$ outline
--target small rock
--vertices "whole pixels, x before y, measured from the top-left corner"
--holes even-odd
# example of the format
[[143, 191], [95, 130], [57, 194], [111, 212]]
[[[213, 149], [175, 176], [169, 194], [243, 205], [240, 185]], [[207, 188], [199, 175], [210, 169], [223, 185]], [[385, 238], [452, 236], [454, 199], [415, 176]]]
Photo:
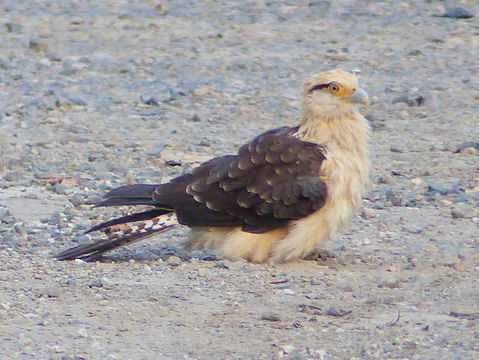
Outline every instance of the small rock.
[[393, 177], [389, 174], [387, 174], [383, 176], [378, 178], [378, 184], [384, 184], [391, 185], [395, 183], [395, 181]]
[[367, 208], [363, 208], [361, 213], [362, 217], [367, 218], [375, 218], [377, 217], [377, 213], [372, 209]]
[[41, 40], [35, 39], [31, 39], [29, 43], [29, 48], [32, 50], [36, 52], [45, 52], [49, 50], [49, 47], [47, 43]]
[[45, 56], [48, 60], [58, 62], [62, 60], [61, 56], [57, 53], [53, 51], [49, 51], [45, 53]]
[[438, 193], [442, 195], [447, 195], [449, 191], [449, 189], [444, 186], [436, 184], [429, 184], [426, 191], [432, 193]]
[[288, 288], [283, 290], [283, 294], [287, 295], [291, 295], [291, 296], [295, 295], [295, 291], [291, 289]]
[[405, 149], [400, 147], [395, 146], [391, 146], [390, 149], [391, 152], [398, 153], [404, 153], [405, 151]]
[[386, 194], [386, 199], [391, 202], [392, 205], [395, 206], [401, 206], [403, 202], [403, 199], [398, 195], [391, 190], [388, 190]]
[[423, 232], [423, 229], [417, 225], [409, 224], [402, 227], [402, 231], [404, 231], [413, 234], [419, 234]]
[[167, 264], [171, 266], [178, 266], [182, 264], [182, 260], [177, 256], [171, 256], [167, 259], [166, 264]]
[[457, 219], [466, 218], [470, 218], [474, 217], [475, 213], [473, 208], [465, 206], [456, 206], [451, 210], [451, 214], [452, 218]]
[[342, 309], [336, 309], [333, 305], [326, 310], [324, 311], [323, 315], [338, 317], [341, 317], [351, 313], [351, 311], [349, 311]]
[[1, 221], [10, 215], [9, 209], [6, 207], [0, 206], [0, 221]]
[[285, 359], [288, 360], [306, 360], [307, 358], [306, 356], [299, 352], [297, 352], [290, 355]]
[[4, 179], [11, 182], [17, 182], [21, 180], [23, 176], [21, 171], [12, 171], [10, 172], [9, 172], [4, 175]]
[[282, 320], [279, 314], [272, 312], [266, 312], [261, 315], [261, 320], [263, 320], [273, 322], [278, 322], [282, 321]]
[[45, 289], [44, 294], [46, 297], [51, 298], [56, 298], [61, 296], [62, 294], [62, 289], [58, 287], [51, 287], [53, 288], [49, 288]]
[[295, 351], [295, 347], [291, 345], [283, 345], [285, 346], [281, 346], [280, 349], [284, 354], [289, 354]]
[[472, 16], [475, 16], [465, 9], [461, 7], [453, 7], [449, 8], [446, 8], [445, 12], [441, 15], [442, 17], [458, 19], [468, 19], [474, 17]]
[[465, 149], [468, 148], [472, 148], [479, 151], [479, 142], [469, 141], [467, 142], [462, 143], [458, 145], [457, 144], [456, 150], [453, 152], [457, 153], [461, 152]]
[[386, 231], [388, 230], [388, 226], [384, 223], [380, 222], [377, 226], [377, 229], [380, 231]]
[[201, 277], [205, 277], [207, 272], [208, 271], [204, 268], [200, 268], [199, 270], [198, 268], [198, 275]]
[[194, 122], [201, 122], [201, 119], [199, 115], [198, 114], [194, 114], [189, 120], [189, 121]]
[[4, 24], [4, 25], [8, 32], [13, 33], [20, 33], [22, 30], [22, 25], [16, 23], [10, 22], [8, 22]]
[[392, 100], [392, 104], [404, 103], [411, 107], [416, 106], [421, 106], [425, 103], [425, 99], [423, 96], [411, 97], [408, 95], [402, 95], [397, 97]]
[[66, 184], [60, 183], [56, 183], [53, 188], [53, 189], [57, 194], [66, 195], [72, 192], [72, 189], [65, 185]]
[[469, 156], [475, 156], [479, 155], [479, 150], [476, 149], [472, 147], [468, 147], [461, 150], [462, 155], [463, 154]]
[[77, 195], [74, 195], [69, 199], [73, 206], [77, 207], [83, 204], [83, 201], [81, 197]]
[[105, 284], [105, 280], [100, 278], [94, 280], [90, 283], [87, 285], [91, 288], [96, 287], [100, 288], [104, 286]]
[[381, 278], [380, 278], [377, 286], [380, 288], [394, 289], [400, 287], [399, 282], [398, 280], [391, 276], [385, 276]]
[[140, 100], [147, 105], [152, 106], [159, 106], [160, 104], [158, 100], [155, 97], [151, 96], [146, 96], [140, 95]]

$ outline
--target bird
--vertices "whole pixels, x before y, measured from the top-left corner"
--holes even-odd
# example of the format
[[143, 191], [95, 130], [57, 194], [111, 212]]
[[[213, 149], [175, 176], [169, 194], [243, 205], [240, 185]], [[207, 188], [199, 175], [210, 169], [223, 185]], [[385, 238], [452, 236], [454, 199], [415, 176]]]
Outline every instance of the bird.
[[334, 68], [305, 78], [302, 89], [302, 104], [298, 125], [284, 126], [264, 132], [239, 148], [237, 153], [214, 158], [201, 164], [192, 170], [165, 183], [157, 184], [138, 184], [122, 186], [107, 193], [97, 207], [122, 206], [146, 206], [146, 210], [110, 220], [94, 226], [86, 232], [103, 231], [107, 237], [91, 243], [81, 244], [58, 254], [54, 257], [59, 260], [81, 259], [85, 261], [98, 260], [105, 253], [181, 225], [191, 228], [189, 238], [182, 244], [189, 250], [200, 249], [211, 253], [218, 257], [233, 260], [245, 259], [254, 263], [281, 263], [305, 258], [324, 248], [329, 239], [336, 233], [347, 228], [365, 193], [371, 186], [368, 142], [370, 135], [369, 123], [359, 112], [359, 106], [370, 104], [367, 92], [358, 86], [357, 73]]

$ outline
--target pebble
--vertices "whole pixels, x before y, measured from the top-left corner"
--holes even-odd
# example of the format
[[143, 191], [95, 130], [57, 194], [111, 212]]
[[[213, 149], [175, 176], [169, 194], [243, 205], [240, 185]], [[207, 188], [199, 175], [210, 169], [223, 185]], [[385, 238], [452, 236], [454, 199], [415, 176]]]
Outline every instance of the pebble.
[[402, 95], [397, 97], [392, 100], [392, 104], [395, 104], [404, 103], [411, 107], [418, 106], [422, 106], [425, 102], [425, 98], [422, 96], [416, 96]]
[[479, 142], [469, 141], [468, 142], [464, 142], [458, 145], [457, 146], [454, 152], [457, 153], [461, 152], [465, 149], [472, 148], [479, 151]]
[[83, 204], [83, 200], [81, 196], [77, 195], [73, 195], [73, 196], [69, 198], [69, 200], [72, 204], [73, 206], [77, 207]]
[[45, 41], [37, 39], [31, 39], [29, 43], [29, 48], [34, 51], [37, 52], [45, 52], [49, 50], [49, 46], [48, 45]]
[[384, 184], [391, 185], [395, 184], [395, 182], [394, 177], [389, 174], [385, 174], [385, 175], [379, 178], [378, 180], [378, 184]]
[[449, 193], [449, 189], [446, 187], [442, 185], [436, 184], [429, 184], [427, 187], [426, 191], [430, 193], [438, 193], [442, 195], [446, 195]]
[[473, 147], [467, 147], [461, 150], [461, 154], [463, 154], [467, 156], [475, 156], [479, 155], [479, 150]]
[[5, 22], [4, 25], [8, 32], [13, 33], [21, 33], [23, 26], [17, 23], [9, 22]]
[[446, 8], [445, 12], [441, 15], [443, 17], [457, 19], [468, 19], [473, 17], [474, 15], [472, 14], [467, 10], [462, 7], [454, 7]]
[[451, 217], [455, 219], [470, 218], [474, 218], [475, 214], [474, 208], [473, 208], [469, 206], [457, 206], [452, 209], [451, 210]]
[[53, 188], [53, 189], [57, 194], [66, 195], [72, 193], [73, 190], [69, 187], [62, 183], [56, 183]]
[[372, 209], [368, 208], [363, 208], [361, 213], [362, 217], [367, 218], [376, 218], [378, 216], [376, 212]]
[[51, 298], [57, 298], [61, 296], [63, 292], [63, 290], [59, 287], [53, 287], [45, 289], [44, 294], [46, 297]]
[[307, 357], [303, 354], [299, 352], [295, 352], [297, 353], [294, 353], [285, 358], [287, 360], [307, 360]]
[[178, 266], [182, 264], [182, 259], [177, 256], [171, 256], [166, 260], [166, 264], [170, 265], [171, 266]]
[[0, 207], [0, 221], [2, 221], [7, 217], [10, 215], [9, 209], [7, 207], [1, 206]]
[[281, 317], [278, 313], [272, 312], [265, 312], [267, 313], [263, 313], [260, 318], [263, 320], [273, 322], [278, 322], [282, 321]]
[[199, 268], [201, 269], [198, 269], [198, 275], [201, 277], [205, 277], [207, 273], [207, 269], [203, 268]]
[[285, 354], [290, 354], [296, 350], [296, 348], [292, 345], [284, 345], [280, 347], [280, 350]]
[[88, 286], [91, 288], [95, 287], [100, 288], [104, 287], [106, 284], [106, 283], [105, 279], [101, 278], [98, 278], [89, 283]]
[[21, 180], [23, 176], [23, 173], [19, 171], [10, 171], [4, 175], [4, 179], [11, 182], [17, 182]]
[[404, 231], [413, 234], [419, 234], [423, 232], [423, 229], [419, 226], [412, 224], [408, 224], [402, 227], [402, 231]]
[[403, 202], [403, 201], [402, 197], [390, 189], [386, 193], [386, 199], [394, 206], [402, 206]]
[[340, 317], [345, 315], [350, 312], [343, 309], [337, 309], [336, 307], [332, 306], [328, 307], [323, 313], [323, 315], [331, 316], [336, 317]]
[[294, 290], [287, 288], [288, 289], [284, 289], [283, 292], [284, 295], [288, 295], [292, 296], [296, 294]]

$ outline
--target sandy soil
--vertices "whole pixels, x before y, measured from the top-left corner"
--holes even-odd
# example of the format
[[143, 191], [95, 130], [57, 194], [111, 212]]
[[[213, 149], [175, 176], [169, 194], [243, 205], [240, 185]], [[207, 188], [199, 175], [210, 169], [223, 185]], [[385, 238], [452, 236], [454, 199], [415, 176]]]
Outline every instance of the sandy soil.
[[[479, 358], [479, 154], [479, 71], [477, 57], [479, 46], [479, 7], [476, 1], [236, 1], [12, 1], [1, 1], [0, 108], [0, 359], [18, 359], [472, 359]], [[209, 157], [233, 152], [240, 144], [265, 129], [295, 123], [299, 112], [299, 86], [304, 75], [336, 67], [362, 70], [361, 85], [372, 96], [372, 105], [362, 110], [374, 127], [371, 146], [375, 189], [369, 193], [349, 232], [337, 236], [331, 246], [337, 257], [320, 262], [302, 261], [279, 265], [259, 265], [215, 259], [207, 254], [183, 252], [179, 245], [187, 232], [178, 230], [112, 253], [104, 263], [56, 262], [50, 256], [88, 238], [79, 235], [93, 223], [123, 211], [90, 208], [107, 189], [131, 182], [161, 182], [184, 172]]]

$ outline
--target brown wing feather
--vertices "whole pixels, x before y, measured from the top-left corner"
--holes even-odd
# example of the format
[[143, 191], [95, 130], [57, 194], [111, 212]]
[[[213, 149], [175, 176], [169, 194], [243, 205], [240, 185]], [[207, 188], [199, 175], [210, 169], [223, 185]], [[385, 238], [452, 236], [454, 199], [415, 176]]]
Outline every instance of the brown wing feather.
[[296, 128], [284, 127], [269, 131], [257, 137], [247, 144], [241, 147], [237, 155], [230, 155], [214, 159], [204, 163], [190, 173], [176, 178], [168, 183], [157, 186], [152, 196], [154, 202], [174, 208], [180, 223], [191, 226], [241, 226], [244, 231], [260, 233], [285, 225], [288, 221], [302, 218], [314, 212], [324, 204], [327, 193], [326, 185], [319, 177], [321, 163], [325, 159], [322, 148], [316, 144], [302, 141], [293, 136]]

